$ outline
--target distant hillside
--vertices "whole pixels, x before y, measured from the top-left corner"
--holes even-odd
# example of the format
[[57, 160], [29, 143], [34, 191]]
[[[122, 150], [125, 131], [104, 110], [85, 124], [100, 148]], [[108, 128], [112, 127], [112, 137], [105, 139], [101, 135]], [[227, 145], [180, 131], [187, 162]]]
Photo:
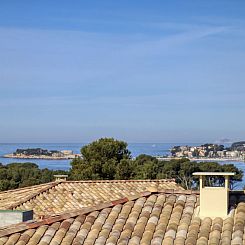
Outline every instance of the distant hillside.
[[232, 150], [235, 151], [233, 150], [241, 151], [245, 151], [245, 141], [242, 141], [238, 142], [234, 142], [231, 146], [231, 150]]

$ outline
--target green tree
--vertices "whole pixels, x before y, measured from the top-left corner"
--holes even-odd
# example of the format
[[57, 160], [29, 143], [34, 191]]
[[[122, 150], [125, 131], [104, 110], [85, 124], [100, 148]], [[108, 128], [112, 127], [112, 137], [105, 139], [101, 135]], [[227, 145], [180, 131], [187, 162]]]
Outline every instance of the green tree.
[[243, 171], [238, 169], [234, 164], [225, 164], [223, 165], [222, 166], [222, 172], [234, 172], [235, 174], [235, 175], [230, 177], [230, 188], [233, 189], [236, 187], [237, 183], [237, 182], [241, 182], [243, 178]]
[[[74, 159], [71, 163], [72, 168], [71, 169], [71, 179], [113, 179], [119, 174], [118, 168], [121, 161], [125, 160], [129, 160], [131, 157], [130, 152], [127, 148], [127, 143], [110, 138], [102, 138], [85, 146], [81, 150], [82, 158], [78, 158]], [[120, 176], [122, 179], [123, 177], [121, 174]]]
[[53, 181], [53, 175], [56, 174], [67, 174], [66, 170], [65, 172], [60, 170], [56, 171], [45, 169], [39, 169], [37, 165], [33, 163], [9, 163], [11, 164], [4, 165], [0, 164], [0, 189], [1, 191], [11, 189], [39, 184], [45, 183]]
[[148, 155], [142, 154], [137, 157], [134, 162], [134, 170], [133, 168], [134, 173], [133, 175], [135, 179], [156, 179], [157, 174], [158, 170], [158, 160], [154, 157]]
[[132, 179], [134, 177], [135, 173], [134, 169], [135, 169], [134, 163], [135, 162], [129, 159], [122, 159], [118, 165], [117, 166], [116, 172], [115, 179]]

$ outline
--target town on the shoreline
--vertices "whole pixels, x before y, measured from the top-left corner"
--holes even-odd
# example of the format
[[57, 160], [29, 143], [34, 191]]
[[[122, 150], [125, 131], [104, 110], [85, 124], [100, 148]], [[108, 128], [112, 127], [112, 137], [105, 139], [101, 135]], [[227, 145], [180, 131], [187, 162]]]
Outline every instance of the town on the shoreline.
[[64, 150], [60, 151], [54, 150], [49, 150], [38, 148], [33, 148], [31, 149], [18, 149], [13, 153], [4, 155], [5, 158], [11, 158], [30, 159], [39, 159], [56, 160], [60, 160], [73, 159], [82, 155], [78, 154], [73, 154], [75, 153], [71, 150]]
[[172, 157], [179, 158], [186, 157], [190, 159], [208, 159], [239, 160], [244, 160], [245, 158], [245, 141], [240, 141], [242, 142], [237, 142], [233, 143], [230, 147], [225, 147], [224, 145], [212, 144], [205, 144], [198, 146], [174, 146], [171, 150]]

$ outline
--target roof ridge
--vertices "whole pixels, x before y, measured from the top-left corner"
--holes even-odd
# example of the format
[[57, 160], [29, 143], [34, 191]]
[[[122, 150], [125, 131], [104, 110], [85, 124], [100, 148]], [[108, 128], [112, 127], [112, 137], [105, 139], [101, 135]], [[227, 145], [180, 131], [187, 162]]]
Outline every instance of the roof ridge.
[[113, 207], [113, 206], [135, 200], [141, 197], [146, 197], [151, 195], [152, 193], [148, 191], [144, 192], [142, 192], [132, 196], [126, 197], [113, 201], [102, 203], [94, 206], [82, 208], [80, 210], [70, 211], [51, 217], [46, 218], [40, 221], [26, 222], [24, 222], [17, 224], [12, 225], [5, 228], [0, 229], [0, 237], [1, 237], [12, 234], [12, 233], [24, 231], [24, 230], [36, 228], [42, 225], [47, 225], [60, 221], [80, 215], [84, 215], [94, 211], [98, 211], [103, 209], [106, 208]]
[[[125, 182], [174, 182], [177, 184], [174, 178], [170, 178], [168, 179], [140, 179], [122, 180], [69, 180], [56, 182], [56, 181], [49, 182], [36, 185], [29, 186], [13, 189], [2, 191], [0, 191], [0, 195], [2, 194], [9, 193], [21, 190], [26, 190], [40, 186], [50, 187], [51, 186], [52, 188], [55, 184], [56, 185], [63, 183], [104, 183]], [[47, 186], [48, 184], [49, 186]]]
[[105, 183], [122, 182], [176, 182], [174, 178], [170, 179], [140, 179], [134, 180], [136, 179], [128, 180], [72, 180], [64, 181], [61, 183], [77, 183], [75, 182], [84, 183]]
[[44, 185], [51, 185], [57, 182], [52, 181], [54, 182], [50, 182], [34, 185], [28, 186], [19, 188], [13, 189], [2, 191], [0, 191], [0, 194], [8, 193], [17, 191], [18, 190], [24, 190], [28, 189], [33, 188]]
[[35, 193], [28, 196], [9, 206], [5, 209], [13, 209], [28, 201], [42, 193], [56, 186], [62, 182], [49, 182], [51, 183], [47, 186], [41, 189]]

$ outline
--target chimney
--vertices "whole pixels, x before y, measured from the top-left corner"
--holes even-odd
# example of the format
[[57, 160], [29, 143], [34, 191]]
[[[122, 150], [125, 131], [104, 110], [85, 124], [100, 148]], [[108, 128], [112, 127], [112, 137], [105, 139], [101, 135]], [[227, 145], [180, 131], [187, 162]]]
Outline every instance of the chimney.
[[[220, 217], [224, 218], [228, 215], [229, 193], [229, 177], [235, 175], [235, 173], [227, 172], [196, 172], [192, 174], [195, 176], [199, 176], [200, 182], [200, 216], [201, 218], [208, 217], [214, 218], [216, 217]], [[225, 180], [224, 186], [220, 187], [221, 186], [205, 186], [205, 180], [206, 176], [213, 176], [221, 178], [224, 178]]]
[[0, 228], [3, 227], [28, 221], [33, 220], [33, 210], [0, 210]]
[[54, 175], [55, 181], [58, 182], [66, 181], [68, 176], [69, 175]]

